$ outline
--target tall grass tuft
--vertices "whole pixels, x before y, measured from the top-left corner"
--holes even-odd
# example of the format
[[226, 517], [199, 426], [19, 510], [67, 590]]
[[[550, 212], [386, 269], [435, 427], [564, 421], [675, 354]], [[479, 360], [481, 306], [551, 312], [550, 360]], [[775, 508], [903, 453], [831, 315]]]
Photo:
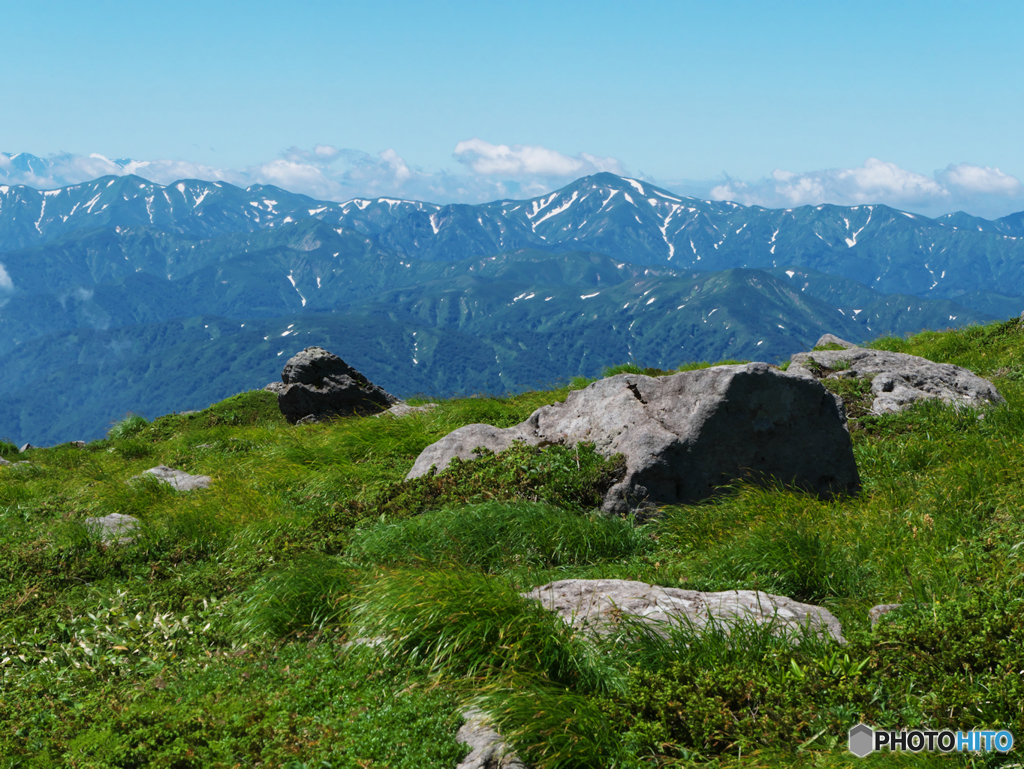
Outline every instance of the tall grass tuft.
[[553, 568], [570, 565], [583, 565], [630, 557], [650, 549], [652, 542], [645, 532], [626, 520], [591, 514], [581, 514], [542, 503], [520, 502], [492, 502], [428, 512], [417, 517], [355, 530], [349, 554], [359, 561], [380, 564], [427, 564], [435, 566], [453, 563], [478, 567], [489, 573], [517, 567]]
[[151, 424], [145, 417], [138, 414], [130, 413], [113, 425], [108, 432], [107, 439], [116, 440], [120, 440], [135, 437]]
[[434, 673], [449, 676], [492, 676], [503, 671], [538, 676], [561, 686], [588, 692], [604, 692], [616, 688], [619, 677], [617, 668], [597, 654], [592, 644], [578, 635], [554, 614], [542, 608], [539, 602], [524, 599], [509, 583], [500, 578], [469, 571], [420, 569], [383, 571], [365, 589], [353, 611], [353, 630], [364, 637], [383, 638], [386, 651], [392, 656], [426, 662]]
[[312, 634], [343, 623], [351, 603], [352, 570], [336, 559], [313, 556], [298, 559], [279, 569], [272, 571], [251, 587], [244, 599], [245, 605], [242, 627], [259, 634], [264, 632], [278, 638], [296, 634]]

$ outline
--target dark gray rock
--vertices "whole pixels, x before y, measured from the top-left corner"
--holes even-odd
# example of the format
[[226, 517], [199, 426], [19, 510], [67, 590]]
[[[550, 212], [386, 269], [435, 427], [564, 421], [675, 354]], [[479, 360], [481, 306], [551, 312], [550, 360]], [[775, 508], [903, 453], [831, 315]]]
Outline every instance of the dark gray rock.
[[846, 350], [800, 353], [792, 355], [788, 373], [811, 380], [822, 378], [871, 378], [871, 390], [873, 395], [872, 412], [876, 414], [894, 413], [903, 410], [920, 400], [940, 400], [946, 403], [975, 408], [1005, 401], [991, 382], [962, 367], [934, 362], [917, 356], [852, 346]]
[[869, 610], [869, 617], [873, 627], [879, 621], [881, 617], [893, 610], [900, 608], [903, 604], [883, 604], [881, 605], [876, 605]]
[[620, 616], [628, 615], [650, 624], [655, 631], [664, 633], [667, 624], [685, 622], [702, 629], [711, 621], [726, 626], [738, 620], [759, 624], [772, 623], [776, 634], [799, 635], [803, 626], [827, 635], [844, 644], [841, 625], [836, 617], [823, 608], [795, 601], [787, 597], [749, 590], [714, 592], [706, 592], [660, 587], [637, 581], [567, 579], [550, 583], [523, 594], [527, 598], [540, 601], [545, 608], [556, 613], [567, 623], [577, 628], [605, 634], [613, 629]]
[[[156, 477], [158, 481], [165, 483], [180, 491], [188, 491], [198, 489], [208, 488], [213, 481], [209, 476], [199, 475], [191, 475], [182, 471], [161, 465], [144, 471], [143, 475], [150, 475]], [[141, 478], [141, 475], [133, 478]]]
[[379, 413], [398, 403], [399, 399], [372, 383], [337, 356], [319, 347], [309, 347], [289, 359], [282, 373], [283, 389], [278, 392], [278, 402], [281, 412], [291, 424], [311, 422], [342, 416]]
[[756, 480], [773, 477], [824, 496], [858, 491], [860, 482], [840, 402], [817, 382], [786, 374], [764, 363], [713, 367], [657, 378], [631, 374], [612, 376], [569, 394], [565, 402], [541, 407], [520, 425], [504, 429], [478, 424], [460, 428], [421, 452], [407, 478], [413, 478], [444, 469], [454, 457], [469, 460], [478, 445], [499, 453], [518, 439], [532, 445], [592, 443], [603, 456], [624, 455], [627, 467], [624, 479], [609, 490], [602, 507], [606, 512], [621, 513], [653, 505], [691, 503], [712, 495], [720, 485], [746, 477]]
[[486, 715], [478, 710], [471, 709], [463, 714], [466, 720], [456, 735], [457, 741], [470, 747], [471, 751], [455, 769], [527, 769], [526, 765], [520, 761], [505, 743], [500, 735], [490, 724]]
[[106, 516], [86, 518], [84, 522], [87, 529], [95, 536], [99, 537], [104, 544], [125, 544], [131, 541], [136, 537], [140, 522], [134, 517], [117, 513], [113, 513]]

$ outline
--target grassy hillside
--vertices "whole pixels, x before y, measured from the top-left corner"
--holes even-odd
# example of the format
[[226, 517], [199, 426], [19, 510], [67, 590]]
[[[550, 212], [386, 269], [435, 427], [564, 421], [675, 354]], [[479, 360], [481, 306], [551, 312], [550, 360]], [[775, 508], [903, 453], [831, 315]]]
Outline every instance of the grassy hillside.
[[[1008, 728], [1024, 740], [1024, 605], [1021, 601], [1024, 483], [1024, 329], [1015, 321], [957, 331], [877, 340], [875, 346], [962, 365], [994, 380], [1008, 402], [981, 414], [924, 404], [905, 414], [854, 419], [851, 432], [864, 487], [859, 497], [826, 502], [784, 489], [737, 485], [704, 505], [667, 508], [646, 524], [594, 515], [594, 501], [616, 467], [590, 450], [526, 449], [455, 466], [435, 479], [401, 482], [420, 449], [465, 423], [512, 425], [569, 390], [444, 401], [431, 411], [402, 418], [366, 417], [292, 428], [284, 423], [269, 392], [243, 393], [195, 414], [122, 420], [100, 442], [17, 453], [0, 444], [5, 458], [29, 463], [0, 469], [0, 767], [454, 767], [467, 751], [454, 738], [467, 702], [488, 710], [522, 755], [537, 767], [754, 766], [850, 766], [845, 730], [859, 720], [888, 727]], [[626, 625], [619, 634], [590, 645], [518, 593], [566, 577], [612, 577], [701, 590], [760, 589], [827, 607], [842, 620], [848, 644], [841, 648], [812, 637], [793, 648], [752, 627], [695, 637], [680, 629], [665, 642]], [[117, 512], [141, 519], [143, 531], [135, 543], [104, 547], [83, 525], [84, 518]], [[185, 493], [132, 477], [159, 463], [213, 477], [212, 488]], [[1014, 756], [952, 757], [871, 755], [857, 766], [997, 764]], [[873, 630], [866, 617], [869, 606], [904, 603]]]

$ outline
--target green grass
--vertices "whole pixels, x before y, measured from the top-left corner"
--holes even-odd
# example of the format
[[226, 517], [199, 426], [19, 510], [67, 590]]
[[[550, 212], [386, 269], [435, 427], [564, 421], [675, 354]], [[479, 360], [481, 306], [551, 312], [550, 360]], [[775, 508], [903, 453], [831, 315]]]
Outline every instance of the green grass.
[[[483, 706], [524, 757], [537, 767], [770, 766], [851, 766], [844, 731], [859, 720], [886, 726], [1008, 728], [1024, 740], [1024, 603], [1024, 332], [1015, 321], [877, 342], [875, 346], [965, 366], [994, 381], [1008, 402], [979, 414], [924, 402], [903, 415], [868, 415], [869, 385], [852, 379], [827, 380], [845, 398], [863, 490], [859, 496], [824, 502], [799, 491], [739, 485], [700, 505], [668, 507], [646, 524], [594, 514], [600, 495], [622, 467], [587, 448], [521, 447], [409, 483], [402, 480], [421, 450], [457, 427], [478, 421], [509, 427], [588, 381], [512, 397], [455, 399], [406, 418], [365, 417], [291, 428], [282, 420], [271, 392], [244, 393], [196, 413], [147, 419], [130, 413], [100, 442], [32, 450], [0, 473], [0, 766], [117, 767], [160, 766], [453, 767], [467, 750], [453, 742], [465, 706]], [[628, 621], [604, 638], [581, 638], [519, 593], [546, 582], [569, 577], [638, 579], [666, 586], [706, 590], [759, 589], [826, 606], [844, 622], [845, 647], [812, 637], [792, 646], [753, 626], [699, 633], [677, 626], [664, 638]], [[105, 547], [84, 525], [85, 518], [117, 512], [136, 516], [143, 528], [130, 544]], [[183, 494], [137, 474], [160, 463], [214, 478], [211, 488]], [[872, 756], [856, 766], [998, 765], [998, 758], [922, 756]], [[872, 630], [866, 610], [877, 602], [906, 604]], [[606, 371], [669, 375], [630, 364]], [[0, 455], [13, 458], [16, 448], [0, 443]]]

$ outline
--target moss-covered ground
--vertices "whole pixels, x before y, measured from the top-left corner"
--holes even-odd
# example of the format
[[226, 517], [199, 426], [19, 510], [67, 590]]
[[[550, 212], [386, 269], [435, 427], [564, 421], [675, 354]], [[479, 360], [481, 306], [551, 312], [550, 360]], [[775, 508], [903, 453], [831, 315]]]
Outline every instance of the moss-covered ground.
[[[243, 393], [195, 414], [125, 418], [100, 442], [0, 454], [23, 465], [0, 467], [0, 767], [454, 767], [467, 751], [454, 740], [466, 705], [489, 711], [523, 756], [536, 767], [996, 765], [1021, 762], [1018, 754], [877, 754], [860, 761], [846, 751], [846, 730], [857, 721], [888, 727], [1008, 729], [1024, 741], [1024, 331], [1016, 320], [957, 331], [877, 340], [874, 346], [965, 366], [995, 382], [1008, 403], [979, 412], [926, 404], [900, 415], [873, 417], [855, 409], [851, 433], [863, 483], [860, 496], [826, 502], [780, 487], [737, 485], [701, 505], [667, 508], [644, 524], [595, 515], [593, 502], [620, 469], [586, 448], [521, 449], [460, 464], [433, 479], [402, 483], [418, 452], [453, 429], [472, 422], [515, 425], [539, 406], [565, 398], [568, 389], [447, 401], [406, 418], [360, 417], [297, 427], [287, 426], [267, 392]], [[586, 642], [518, 594], [525, 589], [567, 577], [613, 577], [702, 590], [759, 589], [826, 606], [842, 620], [848, 643], [841, 647], [812, 637], [795, 647], [752, 627], [697, 636], [680, 627], [665, 640], [628, 625], [602, 642]], [[139, 518], [142, 533], [130, 544], [104, 546], [83, 520], [116, 512]], [[210, 489], [182, 493], [135, 475], [160, 463], [214, 478]], [[879, 602], [905, 606], [872, 629], [866, 610]]]

